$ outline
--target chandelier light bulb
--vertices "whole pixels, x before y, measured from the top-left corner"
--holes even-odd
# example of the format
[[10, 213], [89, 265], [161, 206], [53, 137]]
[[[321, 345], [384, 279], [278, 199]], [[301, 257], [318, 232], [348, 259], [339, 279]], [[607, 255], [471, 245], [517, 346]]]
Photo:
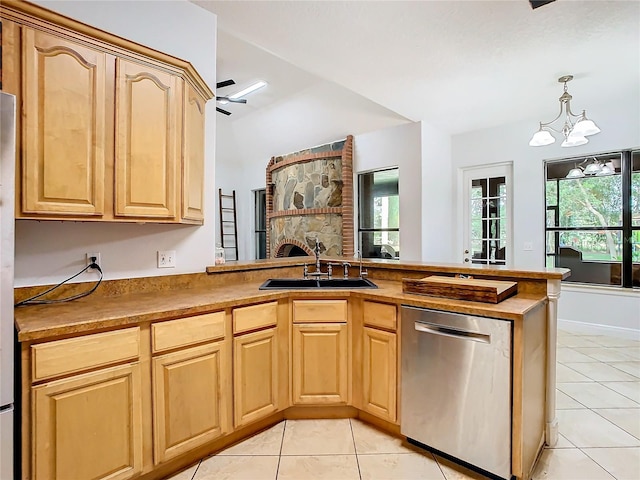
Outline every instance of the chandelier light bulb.
[[601, 131], [595, 124], [591, 119], [587, 119], [585, 112], [583, 111], [581, 118], [577, 121], [572, 130], [572, 134], [576, 134], [580, 136], [588, 136], [596, 134]]
[[531, 139], [529, 143], [530, 146], [543, 146], [551, 144], [555, 142], [555, 138], [551, 135], [549, 131], [541, 129], [535, 133]]
[[587, 143], [588, 143], [588, 139], [582, 136], [574, 135], [569, 135], [563, 142], [560, 147], [571, 147], [583, 145]]

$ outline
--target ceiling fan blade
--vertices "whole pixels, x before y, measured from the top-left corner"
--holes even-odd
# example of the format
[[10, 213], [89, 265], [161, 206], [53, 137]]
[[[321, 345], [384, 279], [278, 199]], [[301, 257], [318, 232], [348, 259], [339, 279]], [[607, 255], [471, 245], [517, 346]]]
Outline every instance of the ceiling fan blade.
[[228, 80], [217, 82], [216, 87], [217, 88], [221, 88], [236, 84], [234, 83], [236, 82], [232, 79], [228, 79]]
[[231, 112], [229, 112], [218, 107], [216, 107], [216, 111], [228, 116], [231, 115]]
[[219, 96], [215, 98], [219, 101], [225, 101], [233, 103], [239, 103], [246, 104], [247, 100], [243, 98], [240, 98], [236, 99], [225, 96]]

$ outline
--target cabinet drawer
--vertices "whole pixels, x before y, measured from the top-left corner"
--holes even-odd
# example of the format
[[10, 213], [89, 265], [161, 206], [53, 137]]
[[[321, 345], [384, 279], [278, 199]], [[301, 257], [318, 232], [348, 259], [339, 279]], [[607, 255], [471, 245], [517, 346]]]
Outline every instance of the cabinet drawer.
[[264, 327], [277, 325], [277, 301], [268, 303], [233, 309], [233, 334], [240, 333]]
[[397, 328], [397, 323], [396, 306], [394, 305], [368, 301], [364, 301], [364, 325], [372, 326], [395, 331]]
[[315, 323], [338, 322], [347, 322], [347, 300], [297, 300], [293, 302], [293, 323]]
[[35, 381], [55, 376], [72, 373], [121, 361], [135, 359], [140, 356], [140, 333], [139, 326], [127, 329], [90, 335], [40, 344], [32, 345], [31, 349], [32, 357], [32, 380]]
[[224, 337], [225, 331], [224, 325], [225, 321], [225, 313], [223, 311], [202, 315], [152, 324], [151, 328], [152, 332], [152, 349], [154, 353], [172, 348], [181, 347], [212, 340]]

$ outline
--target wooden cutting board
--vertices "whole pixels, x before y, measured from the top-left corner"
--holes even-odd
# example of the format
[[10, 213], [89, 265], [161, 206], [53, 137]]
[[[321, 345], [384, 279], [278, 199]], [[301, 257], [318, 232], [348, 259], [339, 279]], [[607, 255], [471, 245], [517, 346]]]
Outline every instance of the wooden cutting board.
[[498, 303], [511, 296], [517, 294], [517, 282], [501, 281], [481, 279], [464, 278], [441, 276], [434, 275], [420, 279], [403, 279], [403, 292], [447, 298], [492, 303]]

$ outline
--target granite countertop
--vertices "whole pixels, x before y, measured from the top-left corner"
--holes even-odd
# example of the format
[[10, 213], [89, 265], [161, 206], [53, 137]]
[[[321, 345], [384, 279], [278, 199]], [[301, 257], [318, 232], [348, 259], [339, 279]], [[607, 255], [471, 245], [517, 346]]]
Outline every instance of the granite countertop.
[[[461, 273], [466, 274], [499, 277], [515, 277], [525, 279], [554, 279], [561, 280], [570, 277], [570, 270], [565, 268], [545, 268], [537, 269], [510, 267], [498, 265], [438, 263], [430, 263], [406, 261], [400, 261], [388, 259], [362, 259], [362, 265], [366, 268], [374, 268], [404, 271], [421, 271], [433, 273]], [[228, 261], [224, 264], [206, 267], [206, 272], [210, 274], [278, 268], [296, 266], [311, 265], [315, 263], [315, 257], [296, 257], [240, 261]], [[348, 261], [354, 269], [359, 265], [359, 260], [355, 258], [333, 257], [324, 257], [320, 258], [322, 265], [328, 262], [337, 263]]]
[[421, 307], [519, 321], [528, 312], [546, 301], [546, 295], [521, 293], [498, 304], [491, 304], [402, 293], [402, 282], [374, 279], [379, 289], [355, 290], [260, 290], [261, 281], [239, 283], [222, 286], [179, 289], [162, 292], [146, 292], [107, 297], [86, 297], [69, 303], [18, 307], [15, 311], [15, 321], [19, 341], [27, 342], [118, 327], [134, 325], [144, 322], [165, 320], [215, 311], [226, 308], [286, 298], [316, 298], [357, 297], [398, 304], [406, 304]]

